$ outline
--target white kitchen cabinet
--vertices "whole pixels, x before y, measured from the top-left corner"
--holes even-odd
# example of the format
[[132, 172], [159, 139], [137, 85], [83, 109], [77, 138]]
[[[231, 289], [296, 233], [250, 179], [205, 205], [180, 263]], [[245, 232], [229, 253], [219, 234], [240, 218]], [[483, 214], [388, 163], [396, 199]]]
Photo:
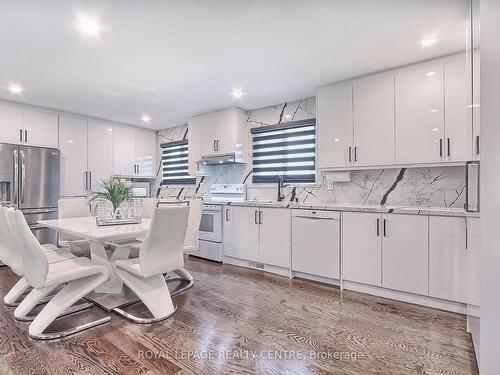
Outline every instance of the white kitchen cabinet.
[[415, 215], [384, 214], [382, 217], [380, 232], [382, 237], [382, 286], [386, 288], [407, 292], [423, 295], [428, 295], [428, 217]]
[[112, 133], [113, 137], [113, 171], [114, 175], [132, 175], [136, 173], [135, 140], [135, 129], [132, 127], [120, 125], [113, 125], [113, 129]]
[[292, 225], [292, 271], [334, 279], [340, 279], [340, 212], [300, 210], [293, 210]]
[[479, 305], [480, 279], [480, 227], [478, 218], [444, 217], [430, 216], [429, 229], [429, 296], [470, 304]]
[[223, 207], [223, 228], [222, 232], [223, 254], [230, 256], [235, 256], [236, 252], [235, 253], [236, 243], [235, 238], [233, 234], [233, 207], [228, 205]]
[[92, 121], [88, 121], [88, 160], [89, 184], [90, 189], [94, 191], [99, 190], [103, 180], [109, 179], [113, 174], [113, 127], [110, 123], [90, 120]]
[[14, 106], [0, 104], [0, 142], [7, 143], [16, 144], [21, 143], [23, 138], [22, 121], [22, 109]]
[[25, 135], [24, 143], [28, 145], [42, 147], [58, 148], [58, 116], [54, 114], [43, 112], [23, 109], [23, 127]]
[[135, 128], [135, 164], [137, 165], [136, 174], [143, 176], [156, 176], [156, 158], [157, 154], [156, 135], [153, 131], [145, 129]]
[[224, 245], [224, 253], [225, 255], [241, 259], [257, 262], [259, 261], [259, 228], [258, 215], [259, 209], [256, 207], [250, 207], [234, 206], [231, 211], [232, 215], [232, 235], [234, 239], [234, 246], [227, 249]]
[[259, 211], [260, 235], [259, 241], [260, 247], [259, 258], [259, 262], [266, 264], [285, 268], [289, 268], [290, 264], [291, 234], [291, 213], [289, 209], [271, 208], [261, 208]]
[[354, 148], [352, 157], [356, 166], [390, 165], [395, 163], [394, 148], [394, 76], [389, 74], [382, 74], [368, 77], [354, 82]]
[[472, 135], [471, 131], [472, 125], [472, 120], [471, 111], [468, 105], [470, 100], [469, 87], [468, 81], [470, 78], [470, 74], [467, 70], [468, 66], [465, 55], [459, 55], [458, 57], [449, 62], [444, 65], [444, 73], [445, 91], [444, 95], [445, 105], [445, 160], [450, 162], [463, 161], [467, 161], [471, 159], [471, 153]]
[[317, 153], [317, 164], [319, 169], [324, 169], [351, 166], [354, 160], [353, 155], [353, 91], [352, 84], [348, 83], [339, 83], [318, 88], [317, 97], [317, 124], [316, 131]]
[[196, 176], [200, 174], [201, 170], [200, 166], [198, 162], [201, 158], [201, 118], [191, 118], [188, 123], [188, 171], [190, 176]]
[[400, 164], [427, 163], [440, 162], [444, 161], [444, 140], [445, 136], [444, 117], [444, 70], [442, 65], [417, 67], [397, 72], [395, 76], [395, 99], [396, 158], [396, 162]]
[[473, 56], [473, 82], [472, 103], [469, 104], [472, 108], [473, 130], [473, 148], [472, 146], [473, 158], [475, 160], [480, 160], [480, 49], [475, 49]]
[[[220, 155], [234, 154], [236, 162], [247, 162], [247, 154], [248, 148], [249, 132], [244, 111], [236, 108], [231, 108], [198, 116], [190, 119], [188, 123], [196, 123], [200, 128], [199, 146], [201, 157], [205, 158]], [[197, 162], [190, 156], [191, 163]]]
[[82, 119], [64, 116], [60, 116], [59, 138], [60, 160], [60, 195], [64, 197], [84, 196], [89, 185], [87, 170], [87, 121]]
[[347, 280], [377, 286], [381, 286], [382, 255], [381, 244], [382, 238], [379, 225], [381, 219], [381, 215], [377, 213], [368, 213], [342, 212], [342, 238], [343, 278]]

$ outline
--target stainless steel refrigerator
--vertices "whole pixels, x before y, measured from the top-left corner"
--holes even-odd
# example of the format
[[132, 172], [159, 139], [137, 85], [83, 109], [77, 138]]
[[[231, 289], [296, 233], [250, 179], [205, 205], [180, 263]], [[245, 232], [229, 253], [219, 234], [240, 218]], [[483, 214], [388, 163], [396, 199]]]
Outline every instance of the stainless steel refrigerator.
[[0, 201], [9, 202], [22, 211], [32, 231], [41, 243], [56, 243], [56, 231], [41, 227], [37, 224], [38, 220], [58, 218], [58, 207], [60, 175], [60, 151], [56, 149], [22, 146], [0, 143]]

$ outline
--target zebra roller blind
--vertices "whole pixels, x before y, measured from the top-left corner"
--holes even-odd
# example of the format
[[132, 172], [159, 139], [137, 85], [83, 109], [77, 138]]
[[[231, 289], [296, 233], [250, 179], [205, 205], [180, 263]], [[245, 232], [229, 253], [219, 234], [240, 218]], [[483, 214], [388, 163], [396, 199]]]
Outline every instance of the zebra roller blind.
[[196, 178], [188, 175], [188, 141], [186, 140], [178, 141], [161, 144], [162, 152], [162, 185], [191, 185], [196, 183]]
[[284, 182], [291, 183], [314, 183], [316, 174], [315, 169], [315, 158], [316, 154], [315, 139], [315, 132], [316, 118], [307, 120], [291, 122], [283, 124], [254, 128], [251, 130], [253, 141], [253, 166], [252, 183], [261, 183], [276, 182], [279, 175], [283, 175]]

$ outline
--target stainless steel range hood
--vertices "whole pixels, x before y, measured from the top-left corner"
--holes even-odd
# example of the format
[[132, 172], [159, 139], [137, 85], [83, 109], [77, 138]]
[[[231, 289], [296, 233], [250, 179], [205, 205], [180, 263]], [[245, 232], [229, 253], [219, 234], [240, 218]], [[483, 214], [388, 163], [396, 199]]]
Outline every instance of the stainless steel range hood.
[[235, 153], [232, 153], [228, 154], [212, 155], [206, 156], [202, 156], [200, 160], [199, 159], [198, 164], [207, 165], [217, 165], [238, 164], [243, 164], [245, 163], [238, 162], [236, 161], [236, 157]]

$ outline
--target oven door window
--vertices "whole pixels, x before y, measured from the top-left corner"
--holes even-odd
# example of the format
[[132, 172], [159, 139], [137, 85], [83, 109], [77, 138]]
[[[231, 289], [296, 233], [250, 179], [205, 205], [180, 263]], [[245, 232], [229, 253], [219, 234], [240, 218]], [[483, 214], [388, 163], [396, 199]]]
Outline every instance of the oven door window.
[[214, 233], [214, 216], [216, 215], [210, 214], [202, 214], [200, 225], [199, 229], [201, 232]]

